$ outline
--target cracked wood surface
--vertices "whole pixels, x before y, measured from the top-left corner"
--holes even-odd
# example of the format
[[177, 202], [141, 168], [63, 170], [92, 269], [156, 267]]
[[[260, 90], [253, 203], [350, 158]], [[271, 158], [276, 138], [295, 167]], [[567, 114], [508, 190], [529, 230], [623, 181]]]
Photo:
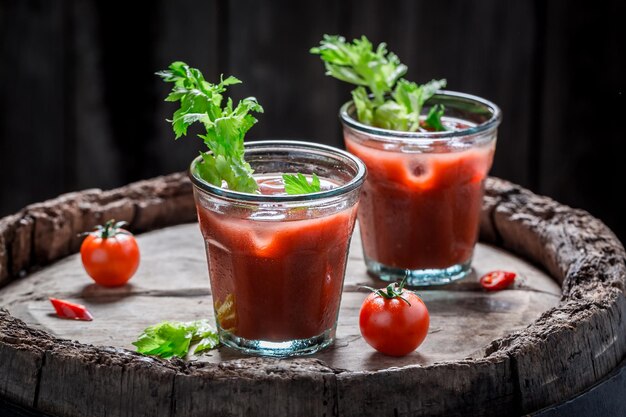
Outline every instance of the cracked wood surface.
[[[16, 281], [0, 292], [0, 304], [28, 324], [48, 331], [56, 336], [94, 345], [107, 345], [134, 350], [131, 344], [145, 327], [164, 320], [186, 321], [209, 317], [213, 321], [212, 303], [203, 241], [196, 223], [165, 228], [138, 236], [143, 259], [140, 268], [130, 284], [122, 288], [108, 289], [92, 284], [82, 267], [79, 255], [70, 256], [43, 270], [33, 273], [28, 279]], [[351, 245], [335, 346], [314, 356], [334, 368], [354, 371], [375, 370], [414, 364], [427, 365], [439, 362], [463, 359], [480, 352], [493, 340], [525, 327], [539, 317], [541, 313], [557, 305], [560, 298], [560, 288], [550, 277], [536, 268], [502, 250], [483, 244], [478, 246], [472, 275], [443, 289], [419, 289], [431, 313], [430, 335], [418, 351], [401, 358], [392, 358], [376, 353], [361, 339], [358, 327], [359, 308], [366, 295], [359, 287], [385, 285], [366, 274], [358, 231], [357, 229]], [[79, 322], [60, 320], [54, 315], [47, 296], [66, 299], [86, 305], [96, 318], [93, 322]], [[519, 277], [512, 289], [488, 294], [480, 290], [478, 277], [495, 268], [515, 271]], [[194, 359], [215, 363], [245, 357], [226, 347]]]
[[[168, 415], [286, 415], [520, 415], [564, 400], [592, 385], [620, 363], [626, 351], [624, 280], [626, 273], [624, 248], [599, 220], [501, 180], [488, 179], [481, 223], [481, 240], [474, 264], [476, 272], [465, 280], [436, 290], [419, 290], [432, 312], [431, 332], [418, 352], [398, 360], [376, 354], [359, 338], [356, 319], [363, 295], [357, 287], [377, 283], [364, 273], [357, 233], [353, 240], [339, 322], [337, 343], [333, 348], [307, 359], [283, 360], [243, 357], [223, 349], [189, 362], [145, 358], [125, 349], [142, 328], [162, 319], [190, 319], [213, 315], [201, 237], [195, 223], [162, 228], [195, 220], [189, 183], [183, 175], [173, 174], [110, 191], [89, 190], [31, 206], [0, 221], [0, 283], [10, 283], [0, 290], [0, 305], [9, 309], [0, 313], [0, 394], [16, 403], [64, 416]], [[106, 291], [89, 283], [75, 255], [47, 267], [41, 267], [79, 249], [75, 234], [109, 217], [127, 220], [134, 231], [159, 230], [141, 235], [142, 265], [128, 287]], [[91, 323], [66, 322], [51, 317], [46, 296], [62, 297], [88, 304], [97, 319]], [[513, 289], [487, 295], [477, 289], [477, 275], [495, 268], [512, 269], [521, 275]], [[519, 257], [546, 269], [548, 274]]]

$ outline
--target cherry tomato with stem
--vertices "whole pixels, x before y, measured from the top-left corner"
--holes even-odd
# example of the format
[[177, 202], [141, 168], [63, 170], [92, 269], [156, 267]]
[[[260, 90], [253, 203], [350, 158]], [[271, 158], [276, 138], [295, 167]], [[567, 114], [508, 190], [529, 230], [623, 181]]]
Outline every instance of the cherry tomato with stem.
[[396, 283], [390, 284], [384, 289], [374, 289], [365, 287], [373, 291], [364, 301], [361, 308], [359, 318], [360, 331], [363, 337], [368, 344], [381, 353], [391, 356], [403, 356], [412, 352], [420, 346], [426, 337], [428, 332], [430, 319], [428, 309], [420, 297], [415, 293], [404, 288], [406, 277], [400, 284]]
[[501, 270], [497, 270], [488, 273], [484, 275], [480, 278], [480, 283], [483, 289], [490, 291], [496, 291], [504, 289], [511, 285], [514, 281], [516, 277], [516, 273]]
[[114, 287], [124, 285], [134, 274], [138, 267], [140, 259], [139, 247], [133, 235], [122, 227], [127, 223], [110, 220], [103, 226], [97, 226], [94, 231], [88, 233], [81, 246], [80, 252], [83, 265], [87, 273], [97, 284], [108, 287]]

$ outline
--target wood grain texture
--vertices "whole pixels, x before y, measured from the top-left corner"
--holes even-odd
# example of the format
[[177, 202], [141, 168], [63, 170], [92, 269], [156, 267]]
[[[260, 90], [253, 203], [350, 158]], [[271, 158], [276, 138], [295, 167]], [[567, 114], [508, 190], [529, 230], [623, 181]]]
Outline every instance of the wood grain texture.
[[[591, 8], [583, 1], [556, 0], [546, 3], [544, 56], [541, 77], [544, 91], [537, 105], [542, 114], [548, 114], [537, 127], [537, 173], [540, 180], [534, 191], [549, 195], [561, 202], [576, 207], [582, 207], [607, 223], [622, 241], [626, 241], [626, 223], [622, 215], [626, 210], [626, 198], [614, 194], [611, 190], [623, 188], [621, 183], [625, 177], [624, 160], [626, 145], [622, 116], [626, 111], [626, 54], [622, 53], [625, 47], [626, 29], [621, 17], [626, 15], [626, 3], [622, 1], [604, 1]], [[575, 93], [579, 87], [591, 78], [595, 80], [594, 87], [584, 94]], [[594, 116], [600, 107], [601, 115]], [[597, 25], [598, 30], [588, 30]]]
[[172, 415], [184, 417], [213, 415], [228, 416], [250, 415], [269, 416], [293, 416], [304, 415], [327, 416], [336, 415], [336, 384], [335, 371], [319, 361], [312, 359], [298, 359], [287, 361], [274, 359], [248, 358], [210, 366], [203, 364], [192, 365], [192, 371], [186, 374], [180, 373], [176, 376], [174, 394], [175, 402]]
[[67, 72], [66, 15], [65, 2], [56, 4], [44, 0], [26, 1], [0, 1], [0, 164], [3, 174], [0, 178], [0, 204], [19, 207], [34, 201], [33, 196], [38, 195], [40, 199], [50, 198], [63, 192], [67, 184], [65, 165], [74, 163], [66, 159], [66, 152], [69, 144], [67, 140], [68, 110], [63, 102], [68, 86]]
[[[72, 30], [66, 39], [71, 55], [72, 88], [65, 92], [67, 103], [66, 111], [72, 113], [72, 133], [74, 142], [68, 167], [72, 174], [72, 179], [75, 184], [74, 189], [90, 188], [95, 186], [110, 188], [123, 182], [123, 172], [119, 169], [120, 157], [116, 142], [113, 137], [114, 133], [107, 100], [107, 88], [117, 88], [104, 83], [105, 50], [93, 46], [100, 43], [99, 31], [100, 23], [95, 0], [68, 1], [67, 11]], [[131, 60], [133, 55], [124, 50], [126, 58]], [[110, 27], [120, 28], [110, 21]], [[128, 69], [133, 66], [127, 61]]]
[[[163, 1], [155, 8], [157, 30], [151, 42], [155, 44], [152, 59], [155, 71], [167, 68], [173, 61], [184, 61], [193, 67], [201, 69], [207, 80], [219, 80], [220, 74], [228, 72], [226, 65], [220, 58], [220, 33], [226, 30], [218, 6], [219, 0], [180, 0], [175, 2]], [[149, 122], [153, 127], [155, 134], [148, 139], [148, 145], [156, 165], [153, 169], [166, 173], [187, 170], [191, 155], [197, 155], [200, 150], [204, 151], [206, 147], [201, 139], [195, 137], [196, 128], [191, 128], [189, 137], [175, 141], [171, 125], [166, 119], [170, 119], [178, 105], [163, 101], [173, 85], [163, 83], [159, 77], [152, 75], [150, 86], [153, 98], [157, 101], [155, 113], [150, 118]], [[249, 90], [249, 95], [255, 94]]]
[[622, 0], [608, 0], [592, 8], [582, 0], [524, 1], [510, 4], [495, 0], [445, 1], [406, 0], [322, 2], [315, 0], [261, 2], [245, 0], [191, 0], [154, 2], [149, 6], [94, 1], [0, 0], [0, 168], [0, 216], [12, 213], [25, 205], [76, 189], [114, 187], [140, 179], [185, 169], [200, 142], [194, 137], [176, 143], [164, 118], [172, 114], [173, 106], [162, 102], [167, 87], [152, 74], [177, 58], [203, 69], [213, 81], [222, 72], [239, 76], [245, 83], [232, 89], [235, 97], [256, 95], [267, 110], [250, 133], [250, 139], [301, 138], [343, 147], [337, 115], [338, 105], [348, 99], [350, 87], [323, 75], [323, 65], [306, 51], [326, 33], [339, 33], [351, 38], [365, 34], [376, 42], [386, 41], [410, 67], [408, 77], [422, 83], [431, 78], [448, 78], [450, 88], [486, 97], [501, 106], [504, 116], [492, 173], [573, 206], [582, 207], [607, 223], [622, 240], [626, 240], [625, 199], [607, 197], [601, 184], [618, 191], [623, 173], [622, 155], [626, 149], [620, 115], [625, 114], [626, 26], [622, 22], [626, 7]]
[[243, 80], [245, 84], [232, 88], [233, 96], [239, 98], [254, 95], [265, 108], [265, 114], [258, 116], [259, 122], [247, 135], [252, 139], [268, 138], [305, 140], [342, 147], [341, 129], [337, 119], [339, 105], [348, 100], [348, 96], [339, 97], [337, 82], [326, 79], [322, 63], [308, 52], [310, 48], [316, 45], [324, 33], [337, 33], [341, 27], [340, 2], [330, 0], [314, 1], [295, 1], [284, 0], [268, 3], [251, 0], [235, 0], [227, 2], [228, 31], [226, 61], [228, 72]]
[[[18, 281], [0, 291], [0, 303], [14, 316], [23, 320], [29, 325], [46, 330], [58, 337], [96, 346], [109, 346], [134, 350], [131, 343], [148, 326], [164, 320], [186, 321], [205, 318], [214, 321], [204, 245], [197, 223], [159, 229], [137, 237], [142, 253], [142, 264], [129, 285], [120, 288], [106, 289], [93, 284], [83, 271], [79, 255], [70, 256], [46, 268], [31, 274], [28, 279]], [[372, 350], [361, 337], [357, 324], [360, 306], [366, 295], [361, 286], [378, 287], [381, 282], [369, 276], [365, 271], [359, 231], [355, 229], [348, 260], [335, 345], [314, 356], [331, 368], [353, 371], [371, 371], [417, 364], [424, 366], [442, 362], [482, 356], [485, 346], [494, 340], [526, 327], [533, 322], [545, 311], [557, 305], [561, 295], [560, 287], [544, 272], [500, 249], [484, 244], [477, 246], [472, 273], [464, 279], [441, 288], [423, 288], [418, 291], [429, 308], [431, 325], [428, 338], [418, 351], [400, 358], [387, 357]], [[77, 322], [58, 319], [51, 311], [49, 302], [43, 295], [70, 300], [86, 305], [97, 320], [91, 322]], [[515, 284], [508, 290], [490, 294], [481, 290], [478, 280], [486, 272], [499, 269], [512, 270], [518, 275]], [[247, 357], [230, 349], [221, 348], [206, 355], [188, 358], [218, 364]]]
[[196, 217], [190, 182], [184, 173], [160, 177], [156, 180], [140, 181], [118, 189], [103, 191], [96, 189], [62, 195], [55, 199], [31, 205], [14, 215], [0, 219], [0, 239], [4, 244], [0, 250], [0, 284], [6, 281], [9, 276], [15, 276], [35, 265], [44, 265], [61, 257], [78, 250], [81, 240], [79, 234], [111, 218], [127, 221], [134, 230], [143, 231], [178, 223], [182, 220], [193, 221]]
[[[2, 310], [0, 316], [0, 395], [27, 406], [34, 406], [45, 412], [66, 415], [126, 415], [131, 411], [138, 415], [206, 415], [210, 410], [226, 415], [284, 415], [313, 414], [322, 415], [416, 415], [520, 415], [565, 400], [601, 379], [623, 360], [626, 352], [626, 302], [624, 291], [626, 276], [626, 254], [623, 247], [607, 227], [584, 211], [571, 209], [502, 180], [489, 179], [483, 217], [483, 237], [547, 269], [563, 287], [559, 304], [541, 314], [532, 324], [496, 339], [467, 358], [367, 371], [337, 369], [324, 359], [272, 360], [257, 358], [235, 359], [218, 363], [169, 361], [147, 358], [124, 349], [95, 347], [55, 337], [33, 328]], [[85, 212], [128, 199], [134, 209], [131, 222], [144, 230], [191, 221], [194, 206], [179, 206], [190, 199], [188, 179], [180, 175], [146, 181], [108, 192], [93, 191], [67, 196], [26, 209], [16, 218], [4, 219], [4, 253], [11, 253], [13, 231], [21, 218], [33, 217], [33, 246], [46, 235], [37, 233], [37, 222], [68, 237], [55, 240], [51, 250], [29, 258], [29, 268], [76, 250], [65, 230], [79, 224], [87, 215], [75, 207], [83, 207]], [[78, 396], [60, 381], [89, 381]], [[362, 278], [353, 274], [347, 278], [348, 289]], [[58, 213], [66, 213], [69, 220], [61, 221]], [[48, 211], [51, 218], [43, 222], [42, 215]], [[5, 276], [16, 279], [16, 275], [5, 271]], [[145, 407], [137, 407], [138, 402], [146, 403]]]
[[[48, 334], [34, 329], [25, 328], [21, 322], [16, 321], [12, 318], [5, 320], [8, 316], [5, 310], [0, 309], [0, 315], [2, 319], [0, 323], [0, 372], [0, 388], [2, 392], [2, 396], [16, 403], [29, 407], [36, 406], [38, 392], [40, 373], [43, 363], [43, 357], [46, 350], [53, 347], [55, 341]], [[40, 341], [36, 344], [30, 343], [32, 338], [36, 338]]]
[[[61, 416], [135, 416], [140, 415], [160, 417], [169, 416], [172, 400], [173, 382], [175, 371], [168, 367], [155, 366], [151, 361], [139, 360], [136, 356], [113, 349], [105, 349], [81, 346], [75, 348], [70, 344], [61, 349], [46, 351], [40, 378], [36, 407], [42, 411]], [[59, 383], [66, 380], [70, 383]]]
[[0, 409], [4, 413], [3, 416], [10, 417], [54, 417], [47, 414], [44, 414], [39, 411], [35, 410], [31, 407], [26, 407], [22, 405], [16, 405], [15, 403], [11, 402], [4, 398], [0, 398]]

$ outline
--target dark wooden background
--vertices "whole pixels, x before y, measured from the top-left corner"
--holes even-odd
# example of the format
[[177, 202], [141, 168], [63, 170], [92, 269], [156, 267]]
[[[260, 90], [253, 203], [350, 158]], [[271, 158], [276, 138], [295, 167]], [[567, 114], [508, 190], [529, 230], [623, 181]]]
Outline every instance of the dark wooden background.
[[167, 89], [153, 73], [177, 58], [203, 69], [208, 79], [216, 79], [221, 72], [242, 78], [245, 84], [231, 88], [235, 99], [254, 94], [266, 109], [249, 138], [297, 138], [343, 146], [336, 111], [348, 97], [349, 88], [323, 75], [322, 63], [307, 51], [326, 33], [339, 33], [351, 38], [365, 34], [375, 42], [386, 41], [409, 67], [408, 78], [420, 82], [445, 76], [451, 89], [479, 95], [497, 102], [504, 111], [493, 173], [560, 201], [587, 210], [605, 221], [625, 241], [626, 237], [625, 161], [626, 1], [525, 0], [425, 1], [314, 0], [296, 1], [193, 0], [144, 2], [77, 0], [0, 0], [0, 215], [8, 214], [27, 204], [73, 190], [94, 187], [107, 188], [169, 172], [183, 170], [200, 147], [194, 136], [175, 143], [166, 119], [174, 107], [162, 101]]

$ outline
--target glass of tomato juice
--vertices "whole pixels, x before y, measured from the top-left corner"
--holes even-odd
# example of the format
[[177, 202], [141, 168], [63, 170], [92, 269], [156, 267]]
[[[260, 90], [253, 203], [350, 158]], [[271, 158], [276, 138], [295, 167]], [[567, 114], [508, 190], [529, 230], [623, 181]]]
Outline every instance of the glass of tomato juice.
[[[287, 356], [313, 353], [331, 344], [334, 338], [343, 284], [348, 249], [355, 222], [360, 190], [366, 176], [366, 168], [362, 161], [347, 152], [324, 145], [293, 141], [262, 141], [245, 144], [245, 159], [252, 167], [260, 190], [256, 194], [237, 192], [211, 185], [200, 178], [197, 171], [202, 158], [195, 158], [190, 168], [200, 227], [205, 243], [215, 315], [221, 342], [225, 345], [251, 354]], [[303, 195], [287, 195], [281, 177], [285, 173], [301, 173], [308, 177], [315, 173], [321, 181], [321, 191]]]
[[387, 281], [393, 281], [406, 277], [409, 285], [427, 285], [444, 284], [465, 277], [471, 269], [472, 254], [479, 234], [479, 221], [484, 189], [484, 181], [492, 164], [501, 112], [495, 104], [481, 98], [456, 92], [441, 91], [426, 102], [425, 111], [437, 104], [443, 104], [446, 110], [442, 122], [447, 130], [435, 132], [427, 131], [410, 132], [389, 130], [362, 124], [357, 120], [353, 101], [342, 106], [340, 113], [347, 150], [364, 161], [368, 170], [368, 177], [363, 187], [358, 216], [366, 265], [369, 273]]

